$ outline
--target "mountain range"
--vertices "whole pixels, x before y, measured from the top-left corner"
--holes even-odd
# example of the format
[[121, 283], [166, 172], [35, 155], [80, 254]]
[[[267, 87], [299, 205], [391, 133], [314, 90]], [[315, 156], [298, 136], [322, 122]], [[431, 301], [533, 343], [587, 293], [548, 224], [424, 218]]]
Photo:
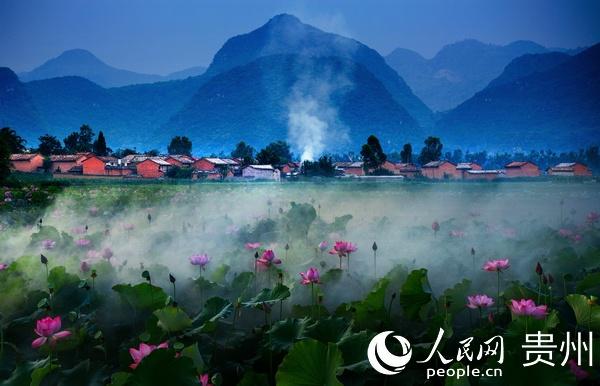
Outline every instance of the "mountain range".
[[[551, 51], [536, 43], [529, 41], [517, 41], [504, 46], [491, 44], [486, 44], [473, 39], [469, 39], [445, 46], [432, 59], [426, 59], [417, 52], [402, 48], [398, 48], [385, 57], [387, 62], [408, 84], [417, 96], [434, 111], [444, 111], [455, 107], [486, 87], [488, 83], [501, 74], [505, 66], [518, 57], [527, 54], [545, 53]], [[579, 50], [561, 50], [573, 54]]]
[[600, 44], [597, 44], [574, 56], [557, 53], [527, 55], [516, 59], [508, 65], [502, 74], [481, 91], [454, 109], [441, 115], [436, 127], [437, 134], [443, 135], [448, 144], [465, 148], [487, 149], [492, 148], [512, 149], [519, 148], [523, 149], [542, 148], [562, 149], [567, 148], [576, 149], [600, 143]]
[[24, 82], [67, 76], [78, 76], [86, 78], [104, 87], [116, 87], [134, 84], [150, 83], [170, 80], [183, 79], [192, 76], [201, 75], [206, 69], [205, 67], [197, 66], [172, 73], [168, 75], [164, 76], [152, 74], [144, 74], [116, 68], [109, 65], [102, 61], [89, 51], [81, 49], [73, 49], [64, 52], [57, 57], [49, 60], [29, 72], [23, 72], [18, 74], [19, 78]]
[[[12, 126], [34, 146], [39, 136], [48, 132], [61, 139], [84, 123], [104, 132], [111, 147], [164, 148], [173, 135], [190, 136], [197, 154], [229, 152], [237, 141], [243, 140], [259, 148], [274, 140], [290, 140], [295, 151], [308, 147], [335, 152], [356, 151], [368, 135], [376, 133], [387, 151], [398, 150], [406, 141], [418, 146], [428, 134], [438, 134], [447, 146], [505, 150], [517, 147], [571, 149], [599, 142], [598, 92], [597, 45], [584, 51], [554, 52], [534, 43], [522, 41], [503, 46], [494, 46], [472, 41], [461, 42], [444, 48], [432, 59], [428, 60], [409, 50], [397, 50], [385, 59], [374, 50], [356, 40], [325, 32], [304, 23], [292, 15], [283, 14], [274, 17], [261, 27], [228, 40], [216, 54], [208, 69], [196, 68], [169, 75], [177, 80], [114, 69], [85, 50], [70, 50], [26, 74], [17, 75], [9, 68], [0, 68], [0, 126]], [[441, 80], [430, 94], [449, 106], [457, 104], [455, 108], [436, 114], [419, 98], [420, 90], [414, 84], [417, 78], [425, 84], [432, 78]]]

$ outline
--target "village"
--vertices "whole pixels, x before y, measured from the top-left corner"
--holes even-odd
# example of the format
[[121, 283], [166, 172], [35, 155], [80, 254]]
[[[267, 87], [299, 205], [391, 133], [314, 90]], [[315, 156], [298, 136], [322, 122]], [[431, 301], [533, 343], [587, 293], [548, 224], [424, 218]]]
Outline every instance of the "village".
[[[174, 170], [188, 171], [183, 175], [192, 180], [222, 181], [227, 180], [265, 180], [280, 181], [284, 179], [292, 179], [302, 175], [303, 164], [296, 162], [290, 162], [280, 165], [244, 164], [243, 160], [238, 158], [196, 157], [185, 155], [152, 156], [133, 154], [118, 158], [111, 156], [100, 156], [90, 152], [45, 156], [38, 153], [27, 153], [11, 154], [10, 159], [11, 170], [15, 172], [28, 173], [52, 173], [55, 177], [122, 178], [159, 179], [169, 178]], [[542, 176], [591, 177], [593, 172], [584, 164], [579, 162], [563, 162], [542, 171], [535, 163], [528, 161], [512, 161], [505, 165], [503, 169], [486, 170], [476, 163], [471, 162], [455, 163], [446, 160], [430, 161], [421, 166], [411, 163], [396, 163], [386, 160], [380, 167], [387, 172], [385, 176], [371, 176], [368, 170], [361, 161], [349, 162], [334, 162], [335, 176], [339, 178], [380, 178], [446, 180], [484, 180], [488, 181], [507, 178], [533, 178]]]

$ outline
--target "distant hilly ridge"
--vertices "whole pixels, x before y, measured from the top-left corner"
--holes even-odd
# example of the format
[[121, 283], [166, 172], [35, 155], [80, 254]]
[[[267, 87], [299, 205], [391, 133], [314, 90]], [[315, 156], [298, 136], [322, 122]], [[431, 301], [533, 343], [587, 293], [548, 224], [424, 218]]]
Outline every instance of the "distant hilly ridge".
[[445, 138], [447, 143], [467, 147], [483, 149], [494, 147], [505, 149], [518, 148], [528, 149], [541, 147], [554, 149], [569, 148], [576, 149], [600, 142], [600, 44], [597, 44], [573, 57], [555, 53], [532, 55], [527, 55], [517, 59], [507, 66], [504, 72], [487, 87], [456, 108], [442, 115], [437, 124], [437, 133]]
[[[239, 132], [249, 133], [244, 138], [255, 143], [266, 144], [274, 138], [287, 138], [288, 115], [295, 101], [294, 93], [298, 92], [299, 103], [318, 102], [322, 111], [335, 106], [339, 121], [331, 120], [325, 135], [349, 134], [351, 138], [355, 138], [354, 145], [371, 134], [375, 128], [383, 143], [398, 149], [407, 141], [421, 140], [424, 134], [418, 124], [405, 109], [398, 104], [380, 81], [362, 65], [337, 57], [305, 57], [298, 55], [272, 55], [259, 58], [245, 65], [235, 67], [225, 72], [218, 74], [206, 82], [179, 113], [174, 116], [156, 135], [166, 141], [166, 128], [176, 128], [176, 132], [199, 139], [203, 147], [213, 149], [225, 145], [225, 149], [231, 149], [239, 139]], [[351, 142], [339, 137], [330, 137], [328, 142], [335, 148], [348, 149]], [[314, 87], [332, 87], [328, 95], [315, 96], [313, 92], [304, 95], [305, 90]], [[326, 114], [313, 113], [314, 117], [328, 121]], [[304, 79], [310, 79], [310, 84], [305, 86]]]
[[258, 57], [279, 54], [292, 54], [308, 56], [334, 56], [351, 60], [364, 66], [381, 82], [396, 101], [403, 107], [422, 125], [427, 126], [432, 122], [431, 110], [418, 98], [414, 94], [401, 77], [386, 63], [384, 58], [374, 50], [355, 40], [331, 33], [327, 33], [303, 23], [293, 15], [283, 14], [274, 17], [261, 27], [247, 34], [236, 36], [228, 40], [216, 54], [207, 71], [207, 75], [212, 75], [252, 61]]
[[[84, 122], [104, 131], [112, 146], [162, 147], [171, 136], [186, 133], [193, 140], [195, 151], [231, 151], [230, 142], [244, 139], [258, 147], [266, 145], [269, 141], [287, 138], [287, 119], [285, 97], [301, 77], [311, 76], [310, 89], [303, 90], [304, 94], [320, 93], [321, 85], [332, 80], [311, 66], [323, 69], [336, 68], [346, 73], [352, 84], [342, 90], [333, 84], [332, 94], [322, 98], [323, 107], [337, 112], [337, 122], [331, 122], [345, 132], [344, 141], [338, 141], [339, 151], [352, 150], [359, 147], [365, 133], [377, 132], [397, 149], [407, 140], [420, 140], [423, 134], [418, 121], [433, 123], [432, 113], [413, 93], [377, 52], [353, 40], [318, 30], [289, 15], [278, 15], [253, 32], [230, 39], [217, 54], [206, 74], [181, 80], [110, 88], [104, 88], [82, 77], [62, 77], [26, 82], [23, 86], [42, 118], [43, 125], [26, 128], [26, 136], [33, 144], [41, 132], [49, 131], [61, 138]], [[0, 117], [0, 124], [10, 124], [9, 120]], [[218, 138], [231, 138], [227, 144]], [[288, 61], [281, 59], [279, 55], [288, 56]], [[237, 80], [243, 81], [244, 87], [238, 85]]]
[[[482, 148], [492, 151], [525, 146], [533, 148], [573, 149], [599, 142], [598, 71], [597, 45], [573, 57], [566, 53], [548, 53], [545, 48], [530, 42], [520, 42], [510, 45], [511, 55], [500, 55], [505, 63], [495, 75], [480, 72], [496, 55], [490, 47], [481, 50], [480, 43], [467, 42], [441, 51], [437, 60], [445, 67], [469, 72], [469, 87], [485, 78], [485, 83], [468, 97], [462, 87], [462, 103], [450, 111], [434, 114], [376, 51], [355, 40], [325, 32], [303, 23], [292, 15], [277, 15], [256, 30], [229, 39], [217, 53], [205, 73], [200, 67], [172, 75], [183, 79], [141, 82], [145, 75], [114, 69], [84, 50], [76, 50], [49, 61], [20, 79], [9, 68], [0, 68], [0, 126], [12, 126], [35, 147], [39, 136], [48, 132], [61, 139], [84, 123], [104, 132], [111, 147], [164, 148], [173, 135], [188, 135], [198, 153], [229, 152], [237, 141], [244, 140], [258, 148], [274, 140], [291, 139], [297, 151], [304, 145], [295, 142], [320, 142], [328, 152], [356, 151], [369, 134], [379, 135], [386, 150], [398, 150], [407, 141], [418, 147], [427, 135], [438, 134], [447, 147]], [[427, 60], [405, 49], [395, 55], [407, 63], [422, 61], [423, 77], [431, 75]], [[456, 71], [442, 72], [440, 76], [452, 80]], [[517, 51], [524, 54], [508, 60]], [[448, 88], [450, 101], [455, 90]], [[109, 88], [107, 84], [128, 84]]]
[[100, 60], [89, 51], [81, 49], [73, 49], [64, 52], [56, 58], [51, 59], [29, 72], [25, 72], [18, 74], [19, 78], [23, 81], [39, 80], [67, 76], [78, 76], [86, 78], [104, 87], [115, 87], [135, 84], [150, 83], [169, 80], [182, 79], [191, 76], [196, 76], [201, 74], [205, 71], [204, 67], [199, 66], [175, 72], [166, 76], [138, 73], [131, 71], [114, 68]]
[[[526, 54], [546, 53], [552, 51], [532, 41], [517, 41], [503, 46], [483, 43], [473, 39], [469, 39], [445, 46], [432, 59], [426, 59], [416, 52], [406, 49], [400, 48], [393, 51], [385, 58], [387, 62], [405, 80], [415, 93], [421, 99], [432, 109], [438, 111], [448, 110], [455, 107], [469, 98], [482, 89], [502, 72], [505, 66], [514, 59]], [[581, 50], [561, 50], [571, 54], [577, 53]], [[561, 49], [551, 49], [556, 51]]]

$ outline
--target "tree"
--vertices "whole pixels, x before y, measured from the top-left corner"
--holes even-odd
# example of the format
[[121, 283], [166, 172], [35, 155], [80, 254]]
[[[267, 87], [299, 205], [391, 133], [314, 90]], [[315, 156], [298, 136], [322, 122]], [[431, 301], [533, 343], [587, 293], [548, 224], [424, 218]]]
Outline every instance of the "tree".
[[49, 134], [46, 134], [39, 137], [39, 145], [37, 151], [41, 154], [45, 156], [49, 156], [53, 154], [59, 154], [63, 153], [63, 148], [58, 138]]
[[114, 153], [113, 155], [117, 158], [123, 158], [128, 155], [132, 155], [137, 154], [137, 151], [134, 149], [129, 148], [126, 148], [122, 149], [117, 149]]
[[10, 157], [11, 153], [10, 149], [10, 145], [5, 136], [0, 135], [0, 182], [4, 181], [9, 177], [10, 173]]
[[105, 156], [108, 155], [108, 151], [106, 141], [104, 135], [102, 131], [99, 131], [99, 132], [98, 136], [96, 140], [93, 144], [93, 152], [97, 155], [101, 156]]
[[182, 136], [176, 136], [171, 139], [170, 143], [167, 149], [169, 154], [174, 155], [186, 155], [190, 156], [192, 151], [192, 143], [188, 137]]
[[487, 152], [485, 151], [479, 151], [481, 152], [471, 153], [467, 153], [469, 154], [465, 156], [465, 161], [475, 163], [485, 167], [485, 166], [487, 162]]
[[463, 154], [461, 149], [455, 149], [453, 152], [450, 160], [455, 163], [458, 163], [462, 162], [463, 158]]
[[599, 147], [596, 145], [590, 147], [585, 151], [585, 155], [586, 161], [588, 165], [593, 171], [597, 172], [600, 167], [600, 162]]
[[93, 148], [92, 140], [94, 136], [93, 130], [86, 124], [85, 124], [80, 127], [79, 132], [73, 132], [66, 137], [63, 141], [65, 146], [65, 151], [69, 153], [86, 152], [91, 152]]
[[144, 155], [150, 157], [155, 157], [159, 155], [160, 154], [158, 150], [156, 149], [151, 149], [144, 152]]
[[79, 133], [75, 132], [71, 132], [68, 136], [64, 138], [63, 142], [64, 144], [64, 148], [67, 153], [74, 153], [78, 151], [79, 135]]
[[430, 162], [434, 161], [438, 161], [440, 158], [442, 153], [443, 145], [438, 137], [434, 137], [430, 136], [424, 142], [425, 145], [421, 151], [419, 157], [419, 161], [422, 166]]
[[25, 151], [25, 145], [26, 141], [16, 133], [16, 131], [8, 127], [3, 127], [5, 128], [0, 129], [0, 139], [4, 144], [7, 148], [10, 154], [21, 153]]
[[276, 166], [285, 164], [290, 162], [292, 157], [290, 150], [289, 144], [284, 141], [277, 141], [269, 144], [257, 154], [256, 158], [258, 163], [264, 165], [268, 164]]
[[302, 174], [308, 177], [318, 176], [325, 177], [334, 177], [336, 171], [331, 157], [323, 155], [317, 161], [313, 161], [305, 160], [302, 165]]
[[363, 162], [363, 168], [366, 170], [375, 170], [380, 169], [382, 165], [387, 161], [387, 157], [383, 150], [377, 137], [372, 135], [367, 138], [367, 143], [362, 146], [361, 153], [362, 158]]
[[242, 165], [245, 166], [252, 164], [254, 161], [254, 153], [255, 149], [251, 146], [247, 144], [243, 141], [242, 141], [237, 144], [235, 149], [231, 153], [231, 158], [237, 158], [242, 159]]
[[407, 144], [404, 144], [403, 148], [400, 154], [401, 158], [401, 162], [409, 164], [412, 163], [412, 145], [409, 143], [405, 143]]
[[174, 166], [168, 170], [166, 174], [166, 176], [170, 178], [181, 179], [189, 179], [192, 177], [192, 173], [193, 169], [189, 167], [182, 167]]

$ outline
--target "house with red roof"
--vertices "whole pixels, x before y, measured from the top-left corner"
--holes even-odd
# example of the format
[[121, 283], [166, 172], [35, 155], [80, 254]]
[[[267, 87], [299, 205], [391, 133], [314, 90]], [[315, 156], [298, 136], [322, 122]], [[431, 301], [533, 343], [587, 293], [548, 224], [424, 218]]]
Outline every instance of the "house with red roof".
[[540, 172], [539, 167], [535, 164], [531, 162], [527, 161], [514, 161], [505, 165], [505, 170], [504, 172], [507, 178], [532, 177], [536, 177], [540, 176]]
[[136, 164], [136, 170], [139, 177], [146, 178], [161, 178], [165, 176], [168, 171], [172, 166], [170, 163], [159, 157], [149, 157], [144, 160]]
[[437, 161], [432, 161], [422, 166], [421, 172], [424, 177], [432, 179], [446, 179], [461, 178], [461, 173], [457, 169], [455, 164], [449, 161], [443, 160]]
[[74, 171], [80, 167], [82, 162], [91, 154], [89, 153], [79, 153], [75, 154], [53, 155], [50, 156], [51, 165], [50, 169], [52, 173], [68, 173]]
[[26, 153], [22, 154], [10, 154], [10, 167], [13, 171], [26, 172], [26, 173], [35, 172], [43, 170], [44, 157], [40, 154], [36, 153]]
[[464, 171], [462, 178], [465, 180], [485, 180], [489, 181], [504, 177], [504, 172], [501, 170], [479, 169], [469, 170]]
[[471, 162], [461, 162], [456, 165], [456, 169], [460, 172], [461, 178], [465, 179], [467, 172], [471, 170], [481, 170], [483, 169], [479, 164]]
[[346, 176], [364, 176], [365, 172], [363, 166], [364, 165], [362, 161], [357, 161], [353, 162], [338, 162], [334, 163], [335, 168]]
[[411, 163], [399, 163], [395, 165], [396, 167], [396, 174], [403, 176], [406, 178], [414, 178], [420, 174], [420, 169], [415, 165]]
[[587, 177], [592, 176], [592, 172], [585, 164], [578, 162], [569, 162], [567, 163], [560, 163], [548, 169], [548, 175], [557, 176], [576, 176]]
[[92, 155], [88, 155], [81, 163], [81, 172], [83, 175], [98, 176], [109, 175], [107, 170], [107, 166], [117, 164], [117, 160], [115, 157], [103, 156]]
[[165, 158], [165, 161], [169, 163], [174, 166], [180, 167], [191, 167], [193, 166], [196, 159], [190, 156], [186, 155], [170, 155]]
[[194, 161], [193, 166], [195, 170], [207, 172], [214, 171], [220, 168], [232, 168], [239, 167], [238, 162], [232, 159], [224, 158], [204, 157]]

